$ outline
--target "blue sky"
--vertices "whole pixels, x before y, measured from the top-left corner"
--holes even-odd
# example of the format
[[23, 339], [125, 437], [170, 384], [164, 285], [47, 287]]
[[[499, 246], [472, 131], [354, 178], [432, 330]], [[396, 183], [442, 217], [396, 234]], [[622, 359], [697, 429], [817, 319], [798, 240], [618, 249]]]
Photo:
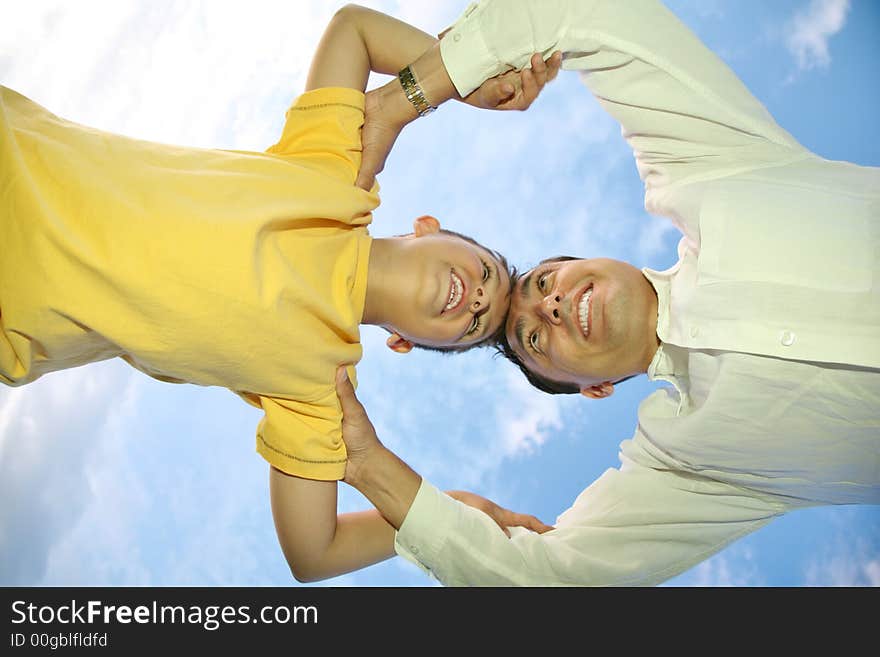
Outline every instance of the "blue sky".
[[[227, 390], [158, 383], [120, 363], [111, 361], [50, 375], [24, 388], [0, 390], [0, 585], [295, 585], [277, 544], [268, 501], [267, 466], [254, 451], [254, 431], [260, 415]], [[231, 3], [0, 1], [0, 13], [17, 29], [0, 31], [0, 80], [68, 119], [140, 138], [197, 146], [261, 150], [276, 140], [287, 104], [302, 90], [310, 56], [337, 3], [320, 1]], [[378, 236], [408, 232], [412, 219], [425, 212], [505, 253], [521, 270], [550, 255], [608, 256], [659, 269], [673, 264], [678, 236], [665, 220], [646, 216], [634, 163], [615, 123], [600, 110], [574, 73], [562, 73], [528, 113], [486, 113], [450, 103], [405, 131], [380, 178], [382, 198], [371, 232]], [[365, 327], [359, 392], [384, 442], [437, 486], [471, 490], [551, 523], [600, 472], [617, 464], [618, 443], [631, 436], [638, 402], [656, 387], [643, 377], [627, 382], [608, 400], [548, 396], [530, 388], [512, 366], [484, 352], [449, 357], [430, 353], [393, 354], [384, 347], [384, 331]], [[783, 127], [823, 157], [880, 166], [880, 5], [870, 0], [675, 0], [668, 5], [737, 72]], [[815, 508], [790, 514], [737, 543], [668, 584], [767, 586], [880, 585], [880, 507]], [[363, 3], [436, 33], [456, 19], [465, 2], [389, 1]], [[346, 586], [430, 586], [435, 584], [412, 565], [399, 558], [318, 585]], [[340, 486], [341, 510], [365, 509], [368, 503], [352, 489]]]

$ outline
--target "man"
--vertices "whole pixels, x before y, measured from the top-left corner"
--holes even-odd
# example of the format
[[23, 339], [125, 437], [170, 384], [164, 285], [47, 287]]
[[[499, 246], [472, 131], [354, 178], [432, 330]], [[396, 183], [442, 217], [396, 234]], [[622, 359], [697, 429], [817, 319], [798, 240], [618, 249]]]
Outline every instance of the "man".
[[[676, 265], [662, 273], [606, 259], [544, 262], [517, 281], [507, 325], [507, 350], [534, 382], [549, 390], [606, 398], [622, 378], [641, 373], [670, 384], [642, 402], [633, 436], [621, 444], [620, 468], [607, 470], [559, 517], [554, 530], [536, 534], [514, 527], [509, 538], [497, 528], [508, 512], [486, 501], [483, 514], [448, 499], [380, 445], [346, 382], [337, 385], [346, 419], [342, 430], [350, 453], [345, 479], [368, 497], [398, 531], [395, 549], [448, 585], [645, 585], [659, 583], [689, 568], [789, 510], [823, 504], [880, 503], [880, 234], [880, 170], [820, 159], [782, 130], [735, 76], [672, 15], [657, 2], [490, 1], [471, 6], [439, 45], [445, 71], [461, 96], [487, 77], [522, 64], [531, 52], [565, 52], [565, 68], [584, 70], [587, 87], [621, 124], [645, 185], [646, 210], [670, 218], [683, 234]], [[363, 158], [380, 170], [386, 150], [407, 119], [387, 118], [393, 108], [389, 90], [381, 92], [375, 153]], [[450, 91], [437, 83], [426, 96], [436, 104]], [[371, 172], [365, 163], [358, 180], [369, 181]], [[426, 81], [444, 77], [424, 69]]]

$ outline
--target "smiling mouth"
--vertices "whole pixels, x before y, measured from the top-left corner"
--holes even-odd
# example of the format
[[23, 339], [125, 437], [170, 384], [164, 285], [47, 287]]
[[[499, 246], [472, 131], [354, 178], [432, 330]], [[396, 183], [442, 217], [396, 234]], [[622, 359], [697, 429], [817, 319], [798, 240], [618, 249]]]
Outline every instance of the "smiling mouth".
[[591, 299], [593, 291], [592, 285], [591, 284], [583, 294], [577, 306], [578, 312], [579, 325], [584, 337], [589, 337], [591, 325]]
[[450, 283], [449, 296], [443, 312], [451, 311], [458, 307], [461, 303], [464, 297], [464, 284], [460, 277], [452, 270], [450, 270]]

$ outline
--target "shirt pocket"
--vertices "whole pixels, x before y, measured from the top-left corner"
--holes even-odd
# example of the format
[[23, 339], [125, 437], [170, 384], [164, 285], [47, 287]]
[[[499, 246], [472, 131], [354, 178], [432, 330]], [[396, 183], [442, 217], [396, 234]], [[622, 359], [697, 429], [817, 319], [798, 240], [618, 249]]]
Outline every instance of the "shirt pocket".
[[871, 234], [869, 222], [870, 204], [861, 198], [795, 186], [766, 185], [740, 182], [725, 182], [706, 192], [700, 212], [700, 250], [698, 260], [698, 285], [735, 282], [764, 282], [838, 292], [863, 292], [871, 289], [875, 240]]

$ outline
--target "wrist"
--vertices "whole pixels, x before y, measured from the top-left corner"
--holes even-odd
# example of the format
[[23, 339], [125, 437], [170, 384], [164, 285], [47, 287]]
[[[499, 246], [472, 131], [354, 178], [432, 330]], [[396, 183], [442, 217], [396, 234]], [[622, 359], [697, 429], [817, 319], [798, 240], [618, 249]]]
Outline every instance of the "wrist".
[[356, 467], [352, 468], [351, 478], [347, 469], [345, 480], [369, 500], [395, 529], [399, 529], [408, 512], [421, 484], [421, 477], [389, 450], [383, 446], [377, 445], [357, 459]]
[[368, 116], [382, 116], [392, 125], [401, 129], [419, 117], [418, 113], [407, 98], [398, 80], [396, 78], [367, 94], [365, 111]]
[[382, 453], [387, 451], [381, 443], [377, 442], [375, 445], [355, 452], [349, 451], [344, 480], [348, 484], [363, 493], [369, 488], [371, 480], [376, 478], [375, 472], [382, 460], [388, 457]]
[[[371, 109], [381, 109], [384, 116], [401, 128], [421, 116], [425, 116], [443, 103], [457, 95], [440, 56], [439, 45], [436, 45], [411, 64], [401, 69], [396, 78], [372, 92], [375, 96], [371, 99], [371, 94], [367, 94], [367, 100], [376, 103]], [[369, 116], [371, 107], [368, 103], [367, 113]]]
[[398, 74], [398, 79], [404, 92], [405, 97], [415, 109], [420, 117], [424, 117], [436, 110], [438, 108], [431, 104], [425, 95], [424, 91], [416, 78], [411, 66], [407, 65]]

